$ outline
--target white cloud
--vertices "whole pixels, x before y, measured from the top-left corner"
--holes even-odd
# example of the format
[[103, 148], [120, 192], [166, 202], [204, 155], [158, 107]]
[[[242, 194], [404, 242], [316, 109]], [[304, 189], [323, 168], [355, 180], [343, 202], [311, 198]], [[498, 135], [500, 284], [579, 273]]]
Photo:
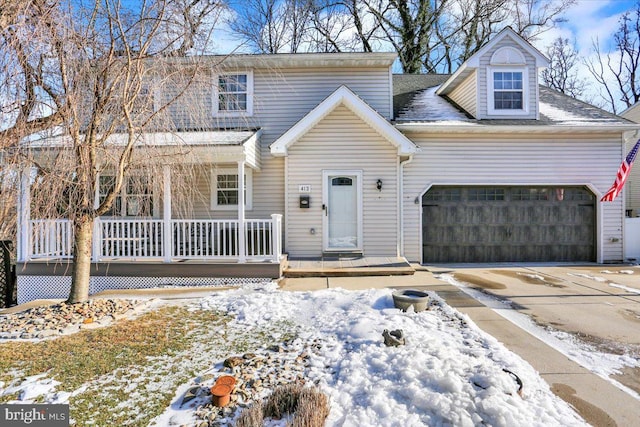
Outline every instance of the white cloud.
[[[632, 10], [636, 2], [625, 0], [578, 0], [575, 5], [571, 6], [564, 15], [566, 22], [561, 23], [556, 27], [540, 35], [533, 44], [545, 54], [547, 47], [558, 37], [566, 38], [575, 43], [581, 62], [578, 66], [578, 76], [593, 82], [593, 78], [584, 63], [589, 61], [594, 62], [596, 58], [593, 46], [597, 41], [603, 54], [611, 51], [613, 47], [613, 35], [618, 27], [620, 18], [626, 10]], [[588, 85], [588, 92], [585, 97], [597, 103], [601, 103], [600, 92], [601, 88], [595, 83]], [[617, 55], [614, 52], [611, 57], [614, 62]]]

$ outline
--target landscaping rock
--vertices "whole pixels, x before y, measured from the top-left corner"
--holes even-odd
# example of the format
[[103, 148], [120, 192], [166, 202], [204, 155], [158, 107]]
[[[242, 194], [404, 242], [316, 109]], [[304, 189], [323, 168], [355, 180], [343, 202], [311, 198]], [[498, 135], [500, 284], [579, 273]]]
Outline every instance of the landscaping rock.
[[62, 303], [49, 306], [38, 307], [15, 313], [0, 316], [0, 339], [23, 339], [48, 338], [64, 334], [74, 333], [81, 329], [91, 329], [109, 324], [116, 319], [131, 313], [135, 307], [142, 303], [134, 300], [94, 299], [83, 303], [73, 304]]
[[223, 362], [223, 366], [229, 368], [234, 368], [234, 367], [242, 365], [245, 361], [242, 357], [233, 356], [228, 358]]
[[206, 377], [210, 384], [215, 383], [217, 378], [232, 370], [237, 382], [231, 396], [231, 402], [223, 408], [215, 407], [212, 402], [208, 402], [198, 408], [195, 412], [197, 420], [196, 425], [201, 422], [208, 422], [208, 425], [217, 427], [233, 425], [232, 421], [239, 411], [261, 401], [279, 386], [293, 383], [300, 384], [305, 384], [305, 373], [309, 366], [310, 355], [312, 351], [312, 342], [299, 342], [287, 346], [286, 350], [279, 346], [280, 350], [273, 352], [269, 347], [258, 352], [245, 354], [241, 357], [233, 356], [226, 359], [223, 363], [226, 366], [214, 374], [213, 378], [209, 378], [209, 374], [203, 375], [200, 380]]

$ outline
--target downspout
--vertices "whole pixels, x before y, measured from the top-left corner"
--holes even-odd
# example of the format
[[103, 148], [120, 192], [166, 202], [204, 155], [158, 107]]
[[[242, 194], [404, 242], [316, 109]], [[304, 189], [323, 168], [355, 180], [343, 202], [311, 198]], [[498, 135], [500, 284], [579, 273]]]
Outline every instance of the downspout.
[[407, 159], [399, 163], [398, 186], [399, 190], [398, 193], [399, 197], [398, 204], [398, 237], [399, 235], [397, 251], [398, 257], [404, 256], [404, 225], [403, 227], [404, 222], [403, 218], [404, 214], [403, 204], [404, 194], [404, 166], [412, 162], [413, 160], [413, 155], [409, 155]]

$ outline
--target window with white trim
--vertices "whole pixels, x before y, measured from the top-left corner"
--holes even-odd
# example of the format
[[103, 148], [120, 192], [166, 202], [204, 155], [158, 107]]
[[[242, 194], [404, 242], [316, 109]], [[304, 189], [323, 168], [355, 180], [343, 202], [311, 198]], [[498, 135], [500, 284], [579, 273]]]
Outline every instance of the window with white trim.
[[[211, 189], [211, 210], [237, 210], [239, 198], [239, 187], [238, 172], [237, 168], [221, 168], [212, 170]], [[248, 168], [245, 171], [245, 185], [244, 192], [245, 208], [248, 210], [252, 209], [252, 170]]]
[[[117, 195], [112, 206], [105, 216], [151, 217], [154, 213], [154, 203], [153, 186], [147, 177], [139, 176], [131, 176], [126, 178], [121, 190]], [[107, 195], [115, 187], [115, 176], [101, 175], [99, 177], [98, 200], [100, 204], [105, 200]]]
[[489, 90], [488, 99], [488, 110], [489, 114], [502, 115], [514, 115], [528, 113], [527, 69], [523, 68], [496, 68], [488, 69]]
[[250, 70], [245, 72], [227, 73], [215, 76], [214, 113], [216, 115], [236, 116], [245, 115], [243, 116], [252, 115], [253, 111], [253, 74]]
[[499, 110], [523, 110], [523, 89], [522, 72], [504, 71], [496, 71], [493, 73], [494, 83], [494, 109]]

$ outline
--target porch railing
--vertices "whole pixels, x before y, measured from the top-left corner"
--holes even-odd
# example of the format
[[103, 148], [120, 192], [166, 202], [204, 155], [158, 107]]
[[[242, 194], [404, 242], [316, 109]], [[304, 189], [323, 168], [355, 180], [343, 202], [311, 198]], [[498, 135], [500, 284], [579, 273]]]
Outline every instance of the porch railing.
[[54, 220], [34, 220], [30, 221], [30, 230], [29, 235], [31, 242], [28, 243], [31, 248], [31, 258], [71, 258], [73, 255], [73, 228], [70, 220], [58, 219]]
[[[150, 219], [96, 219], [94, 226], [94, 241], [92, 255], [94, 261], [118, 259], [166, 259], [165, 251], [170, 250], [170, 258], [186, 259], [265, 260], [279, 261], [282, 255], [282, 215], [273, 214], [271, 219], [252, 219], [244, 221], [244, 254], [240, 253], [238, 220], [170, 220], [169, 239], [165, 240], [166, 227], [164, 220]], [[73, 228], [70, 220], [58, 219], [56, 220], [33, 220], [29, 221], [31, 242], [28, 243], [30, 259], [45, 258], [71, 258], [73, 254]], [[167, 241], [172, 243], [166, 248]]]
[[118, 219], [110, 220], [98, 220], [98, 235], [93, 237], [99, 242], [98, 247], [98, 258], [155, 258], [163, 256], [163, 220]]
[[173, 233], [173, 256], [180, 258], [238, 258], [238, 221], [230, 220], [176, 220], [172, 221]]

